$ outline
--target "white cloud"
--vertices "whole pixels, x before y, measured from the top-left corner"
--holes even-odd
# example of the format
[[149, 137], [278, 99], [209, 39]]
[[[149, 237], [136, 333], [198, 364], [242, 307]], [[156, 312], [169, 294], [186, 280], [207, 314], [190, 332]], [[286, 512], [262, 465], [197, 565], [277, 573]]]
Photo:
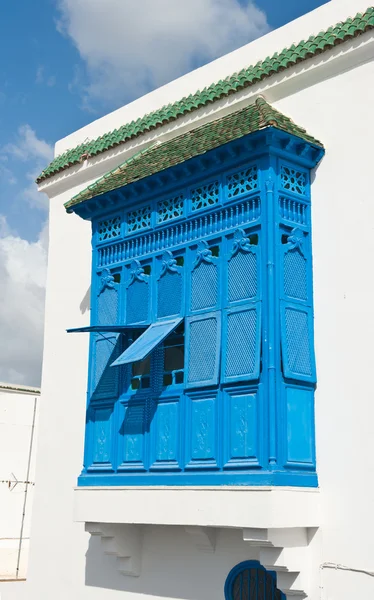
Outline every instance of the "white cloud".
[[40, 84], [45, 84], [49, 87], [53, 87], [56, 83], [56, 76], [52, 75], [46, 75], [45, 72], [45, 68], [43, 65], [39, 65], [37, 69], [36, 74], [35, 83]]
[[98, 100], [112, 106], [156, 87], [192, 69], [199, 63], [208, 61], [240, 46], [263, 34], [269, 29], [265, 13], [258, 8], [253, 0], [240, 4], [239, 0], [190, 0], [186, 2], [173, 0], [58, 0], [62, 16], [57, 29], [71, 37], [88, 69], [88, 83], [83, 90], [85, 102]]
[[21, 238], [11, 231], [4, 216], [0, 214], [0, 335], [2, 342], [0, 346], [0, 380], [12, 383], [17, 383], [29, 385], [40, 385], [40, 380], [43, 340], [44, 303], [48, 237], [47, 225], [44, 226], [36, 242], [29, 242]]
[[38, 138], [34, 130], [27, 124], [19, 126], [15, 142], [7, 144], [2, 148], [2, 154], [9, 155], [24, 161], [35, 159], [41, 159], [45, 162], [51, 161], [53, 157], [53, 147], [45, 141]]
[[[35, 179], [42, 170], [53, 158], [53, 147], [45, 141], [39, 138], [34, 130], [27, 124], [19, 127], [13, 141], [0, 148], [0, 174], [8, 184], [15, 185], [17, 181], [11, 170], [5, 165], [10, 163], [20, 161], [28, 163], [27, 168], [24, 175], [27, 182], [23, 189], [21, 187], [18, 192], [14, 194], [14, 199], [26, 200], [31, 207], [46, 211], [48, 207], [48, 200], [46, 195], [37, 191], [37, 187], [35, 183]], [[37, 77], [39, 72], [44, 67], [39, 67]]]

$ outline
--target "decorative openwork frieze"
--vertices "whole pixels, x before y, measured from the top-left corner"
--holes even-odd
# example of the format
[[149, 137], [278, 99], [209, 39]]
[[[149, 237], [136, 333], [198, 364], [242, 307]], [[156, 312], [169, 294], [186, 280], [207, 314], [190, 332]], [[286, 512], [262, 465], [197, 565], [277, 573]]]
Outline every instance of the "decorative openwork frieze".
[[284, 165], [281, 165], [281, 185], [283, 189], [305, 196], [306, 194], [306, 190], [307, 180], [306, 173], [303, 172]]
[[184, 198], [182, 194], [181, 194], [173, 198], [160, 200], [157, 204], [157, 225], [173, 219], [183, 216], [184, 206]]
[[98, 249], [98, 268], [114, 264], [155, 252], [178, 246], [210, 235], [246, 225], [258, 219], [261, 213], [260, 197], [254, 197], [229, 207], [226, 207], [189, 221], [165, 228], [108, 246]]
[[252, 191], [258, 188], [258, 171], [257, 166], [252, 166], [248, 168], [227, 176], [227, 194], [228, 198], [235, 198], [235, 197]]
[[104, 242], [120, 236], [121, 232], [121, 215], [116, 215], [116, 216], [102, 220], [98, 221], [98, 242]]
[[215, 181], [210, 183], [200, 186], [191, 190], [192, 206], [192, 211], [202, 210], [200, 209], [208, 208], [213, 205], [218, 203], [219, 199], [219, 181]]
[[127, 213], [127, 229], [128, 233], [138, 231], [142, 229], [150, 227], [151, 223], [151, 206], [147, 205]]

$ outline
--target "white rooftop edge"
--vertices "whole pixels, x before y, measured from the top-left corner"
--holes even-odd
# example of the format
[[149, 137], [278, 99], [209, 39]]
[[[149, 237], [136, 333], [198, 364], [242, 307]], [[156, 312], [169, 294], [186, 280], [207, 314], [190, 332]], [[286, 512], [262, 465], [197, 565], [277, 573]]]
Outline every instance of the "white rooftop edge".
[[41, 391], [41, 389], [37, 387], [34, 387], [17, 384], [13, 384], [2, 382], [0, 382], [0, 392], [14, 392], [26, 394], [36, 395], [40, 395]]

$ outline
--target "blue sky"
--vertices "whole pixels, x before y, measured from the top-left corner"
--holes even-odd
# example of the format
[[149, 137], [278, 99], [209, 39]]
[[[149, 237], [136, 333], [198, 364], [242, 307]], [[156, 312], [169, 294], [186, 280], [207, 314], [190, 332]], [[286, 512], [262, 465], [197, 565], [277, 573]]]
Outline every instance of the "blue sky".
[[[33, 360], [20, 356], [19, 348], [28, 341], [18, 326], [14, 349], [0, 350], [0, 378], [34, 384], [39, 382], [47, 231], [47, 198], [37, 192], [33, 180], [52, 158], [52, 148], [55, 141], [147, 91], [304, 14], [324, 4], [326, 0], [195, 0], [179, 4], [178, 0], [58, 0], [18, 0], [2, 3], [0, 24], [0, 179], [0, 335], [13, 335], [9, 320], [19, 323], [25, 318], [24, 327], [30, 338], [38, 338]], [[21, 294], [20, 307], [8, 307], [15, 293]], [[31, 316], [18, 315], [24, 305], [28, 305]]]

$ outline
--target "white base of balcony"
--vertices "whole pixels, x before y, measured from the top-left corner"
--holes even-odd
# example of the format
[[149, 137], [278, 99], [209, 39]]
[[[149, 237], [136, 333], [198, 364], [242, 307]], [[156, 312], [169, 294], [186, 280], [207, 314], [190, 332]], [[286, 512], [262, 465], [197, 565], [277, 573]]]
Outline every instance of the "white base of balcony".
[[302, 600], [308, 597], [308, 585], [311, 565], [310, 554], [310, 540], [315, 531], [300, 527], [293, 528], [266, 529], [252, 528], [243, 530], [243, 539], [251, 545], [259, 549], [259, 561], [267, 570], [275, 571], [277, 575], [277, 587], [291, 600]]
[[85, 523], [85, 530], [94, 536], [100, 536], [102, 549], [104, 553], [117, 558], [117, 570], [124, 575], [139, 577], [141, 570], [142, 546], [142, 532], [140, 526], [118, 524], [96, 523]]

